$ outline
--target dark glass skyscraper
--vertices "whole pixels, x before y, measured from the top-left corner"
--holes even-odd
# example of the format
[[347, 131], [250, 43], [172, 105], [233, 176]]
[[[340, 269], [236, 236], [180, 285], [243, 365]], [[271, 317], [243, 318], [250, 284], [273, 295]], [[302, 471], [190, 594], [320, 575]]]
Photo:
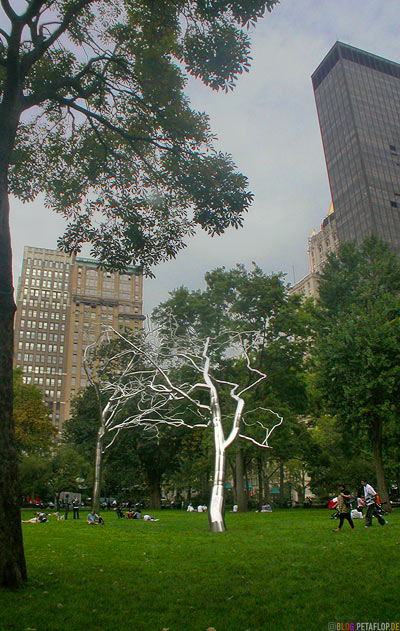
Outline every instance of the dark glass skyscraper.
[[400, 255], [400, 65], [337, 41], [313, 74], [312, 79], [336, 220], [339, 241], [355, 241], [358, 245], [366, 235], [374, 234], [385, 241]]

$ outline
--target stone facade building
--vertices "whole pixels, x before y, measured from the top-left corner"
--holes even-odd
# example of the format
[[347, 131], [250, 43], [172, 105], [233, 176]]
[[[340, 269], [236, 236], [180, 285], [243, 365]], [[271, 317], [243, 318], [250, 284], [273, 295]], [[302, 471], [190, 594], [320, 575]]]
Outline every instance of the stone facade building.
[[21, 367], [24, 382], [33, 384], [43, 391], [44, 399], [50, 410], [54, 425], [60, 430], [69, 415], [71, 398], [82, 388], [88, 384], [82, 362], [84, 347], [98, 339], [103, 324], [117, 328], [141, 329], [143, 322], [142, 308], [143, 292], [143, 278], [139, 268], [130, 267], [123, 273], [106, 271], [98, 268], [94, 260], [70, 256], [55, 250], [25, 247], [21, 274], [18, 287], [14, 350], [14, 365]]

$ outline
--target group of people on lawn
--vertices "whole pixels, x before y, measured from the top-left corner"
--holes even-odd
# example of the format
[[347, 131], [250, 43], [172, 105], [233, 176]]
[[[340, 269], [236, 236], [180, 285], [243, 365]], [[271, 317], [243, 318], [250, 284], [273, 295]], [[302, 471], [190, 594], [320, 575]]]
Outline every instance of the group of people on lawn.
[[192, 503], [189, 503], [189, 504], [186, 510], [188, 511], [186, 512], [195, 512], [200, 513], [207, 512], [207, 506], [205, 505], [199, 504], [197, 508], [193, 507]]
[[353, 530], [354, 528], [353, 518], [362, 518], [362, 511], [364, 506], [366, 507], [365, 526], [367, 528], [372, 526], [372, 518], [376, 517], [380, 525], [384, 525], [388, 523], [379, 513], [377, 509], [377, 494], [372, 486], [368, 483], [364, 478], [361, 482], [361, 489], [359, 493], [357, 509], [352, 510], [352, 505], [353, 499], [351, 493], [346, 489], [344, 484], [338, 485], [337, 508], [339, 515], [339, 526], [333, 531], [339, 533], [346, 519]]
[[[362, 513], [364, 507], [366, 508], [365, 523], [366, 528], [371, 527], [374, 516], [382, 526], [388, 523], [377, 510], [377, 494], [372, 486], [364, 478], [361, 482], [361, 488], [359, 493], [357, 509], [352, 509], [352, 503], [355, 501], [351, 494], [346, 488], [344, 484], [338, 485], [337, 508], [339, 519], [339, 525], [333, 532], [340, 532], [345, 520], [349, 523], [351, 529], [354, 529], [353, 519], [364, 517]], [[86, 519], [87, 525], [104, 525], [104, 520], [93, 509], [88, 514]], [[128, 519], [142, 519], [140, 508], [136, 507], [134, 511], [128, 510], [125, 516], [117, 506], [117, 518], [125, 517]], [[41, 512], [36, 512], [32, 518], [28, 520], [22, 520], [22, 523], [44, 523], [48, 521], [46, 514]], [[61, 518], [58, 512], [51, 514], [60, 519], [67, 519], [69, 507], [69, 498], [66, 494], [64, 501], [65, 514]], [[74, 518], [79, 519], [79, 501], [75, 498], [72, 503]], [[207, 510], [206, 506], [199, 505], [197, 511], [190, 503], [186, 511], [190, 512], [202, 512]], [[146, 513], [143, 517], [143, 521], [157, 521], [159, 520]], [[264, 507], [267, 512], [271, 512], [270, 506]], [[232, 510], [237, 512], [237, 505]]]
[[117, 506], [115, 510], [117, 515], [118, 519], [122, 518], [131, 519], [143, 519], [143, 521], [159, 521], [159, 519], [156, 519], [152, 516], [148, 514], [142, 515], [139, 505], [137, 504], [134, 509], [129, 508], [124, 514], [121, 507]]
[[[118, 518], [125, 517], [129, 519], [143, 519], [143, 521], [160, 521], [147, 513], [142, 518], [141, 509], [137, 507], [134, 512], [130, 510], [127, 511], [126, 516], [122, 511], [117, 509], [117, 514]], [[102, 517], [97, 514], [93, 508], [88, 514], [86, 519], [87, 525], [104, 525], [104, 521]], [[26, 520], [22, 520], [22, 523], [44, 523], [49, 522], [45, 513], [35, 512], [33, 518]], [[58, 511], [50, 514], [56, 517], [58, 521], [67, 519], [67, 514], [61, 517]], [[79, 513], [77, 517], [79, 520]]]
[[[49, 521], [45, 513], [41, 512], [35, 512], [33, 517], [27, 520], [22, 520], [22, 523], [45, 523]], [[93, 510], [88, 513], [86, 521], [87, 521], [88, 525], [104, 524], [104, 520]], [[60, 521], [61, 518], [64, 519], [64, 517], [60, 518], [59, 513], [56, 512], [51, 515], [57, 517], [57, 521]]]

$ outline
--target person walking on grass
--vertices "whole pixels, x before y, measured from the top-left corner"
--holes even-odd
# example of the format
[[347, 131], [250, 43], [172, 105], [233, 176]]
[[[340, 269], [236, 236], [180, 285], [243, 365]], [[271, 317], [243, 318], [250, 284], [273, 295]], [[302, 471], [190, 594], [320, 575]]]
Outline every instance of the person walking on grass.
[[364, 498], [366, 508], [365, 525], [366, 528], [372, 526], [372, 517], [375, 516], [378, 520], [379, 524], [383, 526], [388, 523], [382, 516], [378, 513], [376, 505], [376, 499], [377, 495], [375, 491], [371, 485], [367, 483], [367, 480], [363, 479], [361, 482], [363, 488]]
[[337, 504], [337, 509], [339, 513], [339, 526], [332, 532], [340, 532], [343, 525], [344, 520], [346, 519], [350, 525], [351, 529], [354, 529], [354, 524], [350, 514], [351, 508], [351, 496], [350, 492], [346, 489], [344, 484], [340, 484], [338, 487]]

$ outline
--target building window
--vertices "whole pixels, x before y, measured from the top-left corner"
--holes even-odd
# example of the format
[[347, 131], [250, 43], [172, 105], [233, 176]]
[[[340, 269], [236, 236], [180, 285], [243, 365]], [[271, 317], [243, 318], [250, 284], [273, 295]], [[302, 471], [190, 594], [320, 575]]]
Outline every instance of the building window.
[[390, 201], [391, 207], [396, 208], [398, 208], [399, 205], [398, 202], [392, 200]]

